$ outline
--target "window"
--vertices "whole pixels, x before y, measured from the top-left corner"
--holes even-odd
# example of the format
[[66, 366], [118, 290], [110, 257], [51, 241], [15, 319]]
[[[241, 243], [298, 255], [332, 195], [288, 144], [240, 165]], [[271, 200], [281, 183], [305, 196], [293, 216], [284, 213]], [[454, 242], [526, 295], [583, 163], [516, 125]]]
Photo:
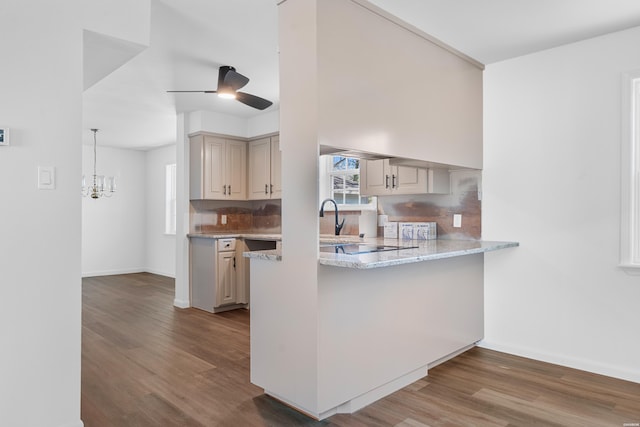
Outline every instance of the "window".
[[324, 155], [319, 157], [321, 165], [320, 192], [321, 200], [327, 198], [331, 198], [344, 208], [364, 209], [371, 208], [375, 208], [375, 199], [368, 196], [362, 196], [360, 193], [360, 159], [351, 157], [332, 155]]
[[176, 234], [176, 164], [167, 164], [165, 171], [165, 234]]
[[623, 99], [624, 103], [621, 156], [621, 234], [620, 238], [621, 248], [621, 267], [637, 272], [640, 267], [640, 70], [623, 75]]
[[359, 171], [360, 159], [340, 156], [331, 156], [331, 168], [330, 172], [331, 192], [331, 197], [339, 204], [361, 204], [360, 187], [360, 169]]

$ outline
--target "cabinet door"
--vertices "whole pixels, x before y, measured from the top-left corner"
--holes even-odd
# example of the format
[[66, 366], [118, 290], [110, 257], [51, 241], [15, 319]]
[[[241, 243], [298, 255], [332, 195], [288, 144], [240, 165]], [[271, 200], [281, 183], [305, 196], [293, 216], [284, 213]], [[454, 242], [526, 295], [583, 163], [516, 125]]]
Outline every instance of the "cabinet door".
[[234, 200], [246, 200], [246, 143], [241, 141], [226, 141], [226, 177], [225, 181], [226, 187], [226, 198]]
[[204, 190], [203, 199], [222, 199], [226, 198], [225, 175], [226, 171], [225, 169], [226, 163], [225, 148], [226, 144], [223, 139], [210, 136], [205, 136], [204, 141]]
[[249, 149], [248, 194], [248, 199], [266, 199], [270, 198], [270, 183], [271, 157], [270, 138], [263, 138], [249, 143]]
[[392, 169], [392, 181], [394, 186], [393, 191], [396, 194], [418, 194], [427, 193], [427, 169], [405, 166], [394, 166]]
[[360, 164], [361, 182], [361, 194], [366, 195], [385, 195], [390, 193], [391, 179], [387, 160], [361, 160]]
[[278, 199], [282, 198], [281, 175], [281, 154], [279, 144], [279, 136], [275, 136], [271, 138], [271, 148], [270, 152], [271, 160], [271, 173], [270, 173], [271, 189], [270, 187], [271, 198]]
[[236, 303], [236, 256], [235, 252], [222, 252], [218, 254], [218, 262], [217, 271], [218, 271], [216, 295], [216, 307]]

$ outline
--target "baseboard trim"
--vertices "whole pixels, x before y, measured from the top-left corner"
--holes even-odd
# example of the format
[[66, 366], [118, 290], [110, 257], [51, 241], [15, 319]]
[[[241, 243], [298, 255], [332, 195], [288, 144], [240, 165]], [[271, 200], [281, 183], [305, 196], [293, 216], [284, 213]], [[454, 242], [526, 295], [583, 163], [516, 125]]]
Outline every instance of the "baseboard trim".
[[191, 308], [190, 301], [187, 301], [178, 299], [174, 299], [173, 305], [178, 308]]
[[428, 367], [425, 365], [404, 375], [378, 387], [352, 399], [332, 409], [321, 414], [320, 419], [324, 419], [333, 414], [332, 411], [342, 414], [351, 414], [369, 405], [382, 398], [387, 396], [428, 375]]
[[57, 427], [84, 427], [84, 424], [82, 420], [77, 420], [79, 421], [69, 424], [65, 424]]
[[175, 279], [175, 274], [173, 274], [153, 269], [123, 269], [121, 270], [110, 270], [90, 272], [83, 272], [81, 277], [90, 277], [105, 276], [125, 274], [145, 273], [149, 273], [166, 277]]
[[536, 351], [528, 348], [513, 346], [506, 344], [482, 340], [477, 345], [484, 348], [553, 364], [615, 378], [633, 382], [640, 383], [640, 371], [636, 371], [629, 369], [620, 369], [619, 367], [587, 360]]
[[145, 272], [166, 277], [175, 279], [175, 274], [168, 273], [166, 272], [153, 269], [146, 269]]
[[82, 278], [86, 277], [107, 276], [114, 275], [127, 274], [142, 273], [148, 270], [141, 268], [133, 268], [131, 269], [126, 269], [108, 270], [98, 271], [86, 272], [82, 272]]

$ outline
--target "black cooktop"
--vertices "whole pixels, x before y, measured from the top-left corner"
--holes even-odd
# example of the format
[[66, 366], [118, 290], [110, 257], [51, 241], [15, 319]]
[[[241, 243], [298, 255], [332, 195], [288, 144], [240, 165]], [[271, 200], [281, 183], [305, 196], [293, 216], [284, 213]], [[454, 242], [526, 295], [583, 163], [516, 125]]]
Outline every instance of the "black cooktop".
[[367, 253], [388, 251], [417, 248], [417, 246], [401, 246], [387, 245], [365, 244], [343, 244], [321, 245], [320, 248], [320, 252], [352, 255], [363, 254]]

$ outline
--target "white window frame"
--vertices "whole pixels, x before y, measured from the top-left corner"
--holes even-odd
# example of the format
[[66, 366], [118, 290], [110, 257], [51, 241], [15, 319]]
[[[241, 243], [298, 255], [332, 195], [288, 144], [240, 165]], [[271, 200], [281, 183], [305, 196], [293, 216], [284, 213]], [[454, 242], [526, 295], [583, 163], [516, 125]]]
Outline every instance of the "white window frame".
[[621, 159], [621, 204], [620, 267], [635, 274], [640, 274], [640, 69], [624, 74], [622, 88], [622, 130]]
[[165, 164], [165, 234], [170, 235], [176, 235], [176, 230], [177, 215], [176, 208], [176, 163]]
[[[319, 181], [320, 185], [319, 192], [320, 198], [320, 202], [325, 199], [331, 197], [332, 187], [331, 177], [334, 172], [332, 165], [332, 159], [334, 155], [329, 154], [320, 156], [320, 177]], [[377, 197], [370, 197], [370, 203], [366, 204], [338, 204], [339, 210], [342, 211], [352, 211], [373, 210], [377, 210]], [[330, 211], [334, 209], [333, 204], [325, 204], [325, 210]], [[345, 158], [349, 156], [341, 156]], [[346, 174], [349, 171], [345, 171]]]

